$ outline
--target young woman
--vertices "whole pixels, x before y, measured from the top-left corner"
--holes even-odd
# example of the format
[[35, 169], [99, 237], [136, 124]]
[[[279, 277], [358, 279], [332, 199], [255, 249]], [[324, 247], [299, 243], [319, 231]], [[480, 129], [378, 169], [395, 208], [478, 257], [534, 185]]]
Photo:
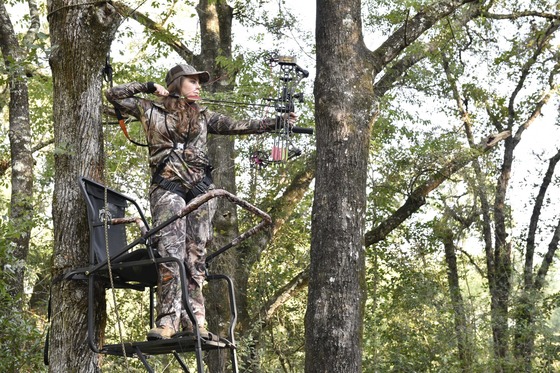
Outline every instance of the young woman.
[[[166, 87], [152, 82], [142, 83], [134, 82], [116, 86], [106, 91], [106, 97], [118, 110], [138, 118], [142, 123], [149, 147], [149, 158], [152, 180], [150, 191], [150, 204], [154, 227], [177, 213], [195, 196], [213, 187], [210, 173], [211, 169], [207, 154], [207, 134], [242, 134], [261, 133], [275, 129], [276, 118], [238, 121], [199, 106], [201, 83], [209, 82], [209, 74], [205, 71], [198, 71], [188, 64], [180, 64], [169, 70], [166, 77]], [[215, 210], [215, 200], [211, 200], [192, 213], [161, 230], [155, 237], [159, 254], [163, 257], [174, 257], [184, 261], [187, 269], [189, 298], [201, 335], [208, 335], [205, 326], [205, 311], [202, 287], [205, 277], [205, 262], [206, 248], [212, 237], [212, 220]], [[148, 332], [147, 339], [169, 339], [178, 332], [192, 330], [192, 324], [182, 306], [178, 269], [171, 264], [161, 264], [159, 268], [156, 327]], [[162, 97], [161, 103], [135, 96], [140, 93], [147, 93]], [[290, 112], [289, 119], [290, 126], [295, 122], [296, 116]]]

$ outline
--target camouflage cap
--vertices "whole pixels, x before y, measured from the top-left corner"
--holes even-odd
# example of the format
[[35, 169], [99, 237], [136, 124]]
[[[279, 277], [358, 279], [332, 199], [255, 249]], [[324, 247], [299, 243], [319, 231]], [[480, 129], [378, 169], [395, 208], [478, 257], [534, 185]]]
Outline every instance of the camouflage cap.
[[210, 77], [208, 71], [198, 71], [190, 65], [186, 64], [179, 64], [169, 70], [166, 76], [166, 85], [168, 86], [176, 79], [181, 76], [191, 76], [195, 75], [199, 77], [200, 83], [205, 83], [209, 81]]

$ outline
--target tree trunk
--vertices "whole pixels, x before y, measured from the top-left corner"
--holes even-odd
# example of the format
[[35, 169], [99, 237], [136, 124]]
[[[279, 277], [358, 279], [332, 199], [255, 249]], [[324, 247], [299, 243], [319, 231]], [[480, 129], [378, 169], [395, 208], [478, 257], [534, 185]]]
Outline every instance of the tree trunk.
[[558, 224], [552, 237], [547, 254], [543, 259], [538, 275], [534, 276], [534, 261], [537, 232], [546, 195], [554, 176], [556, 167], [560, 159], [560, 150], [549, 160], [549, 164], [538, 192], [529, 225], [526, 242], [525, 263], [523, 273], [524, 282], [522, 292], [518, 300], [515, 315], [514, 340], [514, 356], [520, 371], [528, 373], [533, 371], [532, 364], [536, 332], [535, 323], [538, 313], [538, 305], [542, 297], [542, 286], [552, 258], [557, 249], [560, 232], [560, 221]]
[[[88, 229], [84, 204], [79, 193], [77, 178], [82, 175], [97, 180], [103, 180], [104, 155], [102, 137], [102, 70], [116, 30], [118, 17], [109, 3], [71, 2], [64, 0], [55, 0], [48, 3], [50, 33], [52, 44], [52, 53], [50, 58], [53, 80], [53, 103], [55, 150], [55, 183], [53, 199], [54, 241], [54, 257], [52, 271], [51, 323], [49, 345], [49, 372], [99, 372], [99, 355], [92, 352], [87, 344], [87, 284], [62, 280], [64, 273], [73, 268], [86, 265], [88, 256]], [[104, 312], [98, 312], [96, 340], [101, 340], [105, 317]], [[105, 298], [102, 289], [97, 289], [97, 307], [104, 311]]]
[[312, 213], [312, 230], [308, 304], [305, 318], [306, 326], [305, 339], [306, 347], [305, 373], [345, 373], [362, 372], [362, 343], [365, 290], [364, 219], [366, 208], [366, 183], [368, 151], [373, 110], [373, 94], [372, 71], [365, 62], [367, 53], [362, 41], [360, 12], [361, 4], [359, 0], [329, 0], [318, 2], [316, 20], [317, 74], [315, 84], [315, 118], [317, 133], [317, 166], [314, 201]]
[[513, 160], [513, 142], [511, 138], [505, 141], [504, 159], [500, 176], [498, 179], [496, 187], [496, 198], [494, 204], [494, 223], [495, 227], [494, 238], [494, 281], [493, 286], [490, 286], [491, 304], [492, 326], [494, 347], [494, 351], [497, 362], [497, 372], [503, 373], [509, 371], [508, 364], [508, 349], [509, 329], [508, 325], [509, 299], [511, 288], [511, 276], [512, 272], [511, 263], [511, 243], [507, 238], [508, 234], [506, 228], [506, 205], [505, 201], [511, 173], [511, 167]]
[[363, 43], [361, 25], [361, 0], [325, 0], [317, 2], [316, 29], [317, 73], [315, 84], [315, 114], [317, 133], [317, 168], [312, 223], [312, 233], [308, 304], [306, 315], [306, 373], [325, 372], [361, 372], [361, 348], [365, 285], [364, 266], [364, 220], [366, 203], [366, 179], [370, 133], [376, 106], [373, 81], [404, 49], [440, 20], [473, 0], [437, 2], [425, 7], [396, 30], [373, 52], [368, 51]]
[[463, 300], [460, 287], [457, 264], [456, 249], [453, 239], [453, 231], [449, 228], [443, 235], [442, 240], [444, 247], [450, 297], [453, 307], [454, 314], [455, 332], [457, 340], [458, 358], [460, 364], [461, 372], [468, 373], [472, 371], [473, 355], [473, 347], [471, 343], [470, 335], [465, 312]]
[[[231, 58], [231, 30], [233, 15], [233, 9], [224, 1], [216, 1], [200, 0], [197, 9], [200, 21], [201, 37], [201, 43], [200, 68], [210, 70], [214, 83], [208, 88], [213, 92], [221, 92], [231, 90], [231, 80], [216, 79], [226, 74], [217, 64], [217, 57]], [[214, 167], [213, 176], [215, 185], [236, 194], [234, 138], [229, 136], [211, 136], [208, 143], [210, 160]], [[229, 324], [230, 308], [227, 289], [222, 281], [217, 282], [209, 282], [205, 292], [208, 323], [210, 331], [222, 335], [226, 335], [226, 328]], [[238, 235], [237, 210], [233, 204], [220, 199], [213, 222], [214, 228], [213, 248], [217, 249], [230, 242]], [[209, 269], [210, 273], [233, 274], [237, 265], [237, 254], [234, 248], [219, 256]], [[210, 372], [221, 373], [226, 371], [230, 353], [226, 350], [215, 350], [207, 353], [205, 359]]]
[[[33, 178], [34, 160], [32, 155], [31, 132], [29, 109], [28, 86], [24, 62], [25, 52], [20, 46], [6, 9], [4, 3], [0, 3], [0, 48], [6, 69], [9, 73], [8, 77], [10, 89], [9, 114], [9, 132], [11, 163], [11, 194], [9, 218], [11, 229], [7, 233], [8, 241], [12, 244], [8, 256], [13, 259], [8, 263], [0, 263], [4, 269], [4, 264], [9, 264], [12, 270], [12, 274], [3, 277], [7, 287], [8, 293], [16, 302], [15, 306], [21, 313], [23, 306], [22, 298], [24, 289], [25, 265], [29, 251], [30, 240], [33, 223]], [[38, 23], [38, 18], [30, 20]], [[2, 270], [2, 274], [8, 273]]]
[[[494, 267], [494, 284], [490, 283], [492, 323], [495, 356], [497, 360], [496, 372], [501, 373], [519, 370], [516, 364], [509, 355], [508, 345], [509, 341], [509, 331], [508, 318], [511, 289], [512, 266], [511, 259], [511, 242], [508, 238], [507, 225], [510, 218], [508, 214], [509, 206], [505, 203], [511, 175], [515, 148], [519, 143], [524, 132], [542, 112], [542, 107], [546, 104], [557, 87], [553, 82], [556, 75], [557, 70], [553, 69], [548, 77], [549, 91], [544, 94], [533, 105], [530, 114], [524, 122], [519, 124], [513, 137], [506, 140], [504, 144], [504, 154], [501, 169], [496, 185], [496, 195], [494, 205], [494, 224], [495, 228], [493, 261]], [[521, 67], [518, 84], [509, 97], [508, 106], [507, 129], [512, 130], [517, 122], [519, 114], [523, 110], [517, 109], [516, 104], [520, 90], [526, 83], [530, 72], [543, 52], [548, 46], [551, 39], [560, 26], [560, 21], [556, 20], [546, 24], [540, 32], [542, 33], [533, 47], [531, 58]]]
[[[209, 142], [210, 158], [216, 167], [213, 173], [215, 185], [236, 194], [234, 155], [234, 140], [224, 136], [216, 136]], [[230, 305], [226, 289], [222, 281], [218, 282], [209, 282], [206, 291], [206, 305], [210, 332], [226, 335], [225, 327], [229, 325]], [[238, 222], [237, 211], [234, 205], [220, 199], [216, 214], [213, 221], [215, 233], [212, 246], [217, 249], [230, 242], [238, 235]], [[238, 266], [238, 257], [235, 247], [217, 257], [210, 267], [208, 272], [232, 275]], [[225, 350], [216, 350], [208, 353], [207, 364], [210, 372], [220, 373], [227, 371], [225, 366], [229, 358], [229, 352]]]

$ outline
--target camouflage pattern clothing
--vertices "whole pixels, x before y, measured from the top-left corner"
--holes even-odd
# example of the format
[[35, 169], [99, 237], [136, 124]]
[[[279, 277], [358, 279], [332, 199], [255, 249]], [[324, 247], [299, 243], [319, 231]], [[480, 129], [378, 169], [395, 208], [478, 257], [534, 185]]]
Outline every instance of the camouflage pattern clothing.
[[167, 162], [160, 175], [169, 180], [182, 182], [188, 190], [201, 181], [204, 176], [205, 168], [208, 164], [207, 149], [207, 134], [220, 134], [224, 135], [261, 133], [274, 130], [276, 123], [274, 118], [258, 120], [235, 121], [224, 115], [202, 108], [200, 110], [199, 126], [192, 128], [177, 125], [178, 119], [176, 115], [167, 111], [161, 104], [134, 96], [140, 93], [154, 93], [153, 83], [138, 83], [134, 82], [117, 86], [106, 91], [106, 96], [109, 101], [122, 112], [138, 118], [142, 123], [149, 147], [150, 165], [153, 174], [161, 163], [167, 159]]
[[[149, 160], [152, 174], [157, 171], [165, 180], [179, 182], [189, 191], [204, 178], [209, 161], [207, 154], [207, 137], [209, 133], [226, 135], [260, 133], [273, 130], [276, 124], [274, 119], [235, 121], [224, 115], [196, 106], [192, 106], [200, 111], [198, 126], [180, 126], [176, 114], [168, 112], [163, 105], [134, 95], [142, 93], [151, 93], [155, 91], [154, 84], [134, 82], [113, 87], [106, 91], [106, 98], [121, 112], [135, 117], [141, 121], [149, 147]], [[211, 242], [212, 234], [211, 222], [215, 211], [215, 200], [211, 200], [192, 213], [161, 230], [155, 237], [159, 254], [163, 257], [174, 257], [184, 261], [188, 272], [188, 288], [192, 308], [199, 325], [203, 325], [205, 320], [204, 299], [202, 295], [202, 286], [205, 279], [205, 263], [206, 249]], [[181, 303], [181, 292], [178, 269], [173, 264], [159, 265], [158, 314], [157, 326], [167, 326], [177, 331], [189, 326], [190, 322]], [[153, 184], [150, 188], [150, 202], [154, 227], [169, 218], [186, 206], [186, 201], [179, 195]]]
[[[206, 247], [210, 244], [212, 236], [212, 228], [211, 223], [216, 207], [216, 200], [211, 200], [184, 218], [178, 220], [159, 231], [156, 237], [159, 254], [163, 257], [171, 256], [184, 261], [187, 270], [189, 298], [191, 307], [199, 325], [204, 325], [205, 317], [204, 299], [202, 293], [202, 286], [205, 279], [205, 263]], [[158, 315], [157, 326], [167, 326], [177, 332], [192, 325], [182, 305], [179, 274], [175, 264], [171, 263], [164, 263], [159, 266], [160, 282], [158, 288], [158, 296], [157, 311]], [[175, 193], [161, 188], [155, 188], [150, 195], [150, 203], [152, 207], [152, 214], [155, 218], [154, 225], [157, 225], [177, 214], [186, 204], [185, 200]]]

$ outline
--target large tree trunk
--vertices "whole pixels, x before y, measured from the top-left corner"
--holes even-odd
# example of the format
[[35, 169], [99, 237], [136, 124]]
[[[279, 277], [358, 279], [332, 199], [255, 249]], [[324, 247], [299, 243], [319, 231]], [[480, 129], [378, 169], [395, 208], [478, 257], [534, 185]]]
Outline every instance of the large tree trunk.
[[[53, 78], [53, 101], [55, 148], [55, 183], [53, 200], [54, 246], [51, 323], [49, 346], [49, 372], [99, 372], [99, 355], [92, 352], [87, 344], [87, 285], [78, 282], [62, 280], [64, 273], [73, 268], [86, 265], [88, 256], [88, 231], [85, 213], [85, 207], [78, 190], [77, 178], [81, 175], [98, 180], [102, 180], [104, 160], [102, 136], [102, 71], [117, 25], [115, 13], [109, 3], [94, 3], [83, 1], [54, 0], [48, 3], [50, 33], [53, 47], [50, 62]], [[101, 338], [104, 322], [104, 313], [99, 311], [97, 338]], [[97, 288], [98, 307], [104, 310], [104, 292]]]
[[[217, 79], [224, 76], [225, 72], [217, 64], [217, 57], [231, 58], [231, 31], [233, 15], [233, 10], [224, 0], [216, 1], [200, 0], [197, 9], [200, 21], [201, 37], [201, 51], [199, 68], [209, 70], [215, 83], [206, 88], [214, 92], [220, 92], [232, 90], [231, 79]], [[225, 189], [234, 194], [236, 193], [234, 138], [229, 136], [216, 136], [209, 139], [209, 156], [214, 169], [213, 174], [214, 182], [217, 187]], [[223, 281], [209, 283], [205, 292], [208, 323], [210, 331], [226, 336], [226, 328], [229, 324], [230, 308], [227, 289]], [[212, 246], [217, 249], [230, 242], [238, 235], [237, 212], [235, 206], [224, 200], [219, 200], [213, 223], [215, 233]], [[233, 274], [237, 265], [237, 254], [235, 250], [230, 250], [216, 259], [210, 268], [210, 273]], [[210, 372], [220, 373], [226, 371], [230, 353], [226, 350], [215, 350], [208, 352], [205, 359]]]
[[312, 223], [311, 255], [308, 303], [305, 319], [306, 325], [306, 373], [345, 373], [362, 372], [362, 341], [365, 286], [364, 233], [364, 220], [366, 205], [366, 183], [368, 151], [373, 110], [373, 95], [372, 72], [365, 60], [367, 53], [362, 41], [361, 26], [361, 4], [359, 0], [330, 0], [318, 2], [316, 22], [317, 72], [315, 84], [315, 117], [317, 133], [317, 168]]
[[409, 45], [437, 22], [473, 0], [437, 2], [425, 7], [401, 26], [371, 53], [363, 45], [361, 25], [361, 2], [357, 0], [326, 0], [317, 2], [316, 30], [317, 72], [315, 87], [315, 114], [317, 133], [317, 168], [312, 227], [312, 240], [308, 303], [306, 315], [306, 372], [361, 372], [362, 325], [364, 294], [364, 226], [367, 164], [370, 133], [376, 106], [373, 84], [375, 77]]
[[[236, 193], [236, 188], [234, 171], [235, 169], [233, 153], [234, 145], [234, 140], [228, 137], [221, 136], [213, 138], [209, 144], [210, 156], [212, 162], [216, 167], [213, 174], [216, 186], [227, 190], [234, 194]], [[206, 292], [206, 305], [210, 332], [226, 335], [225, 327], [229, 324], [230, 306], [224, 282], [209, 282]], [[238, 223], [236, 207], [224, 200], [220, 200], [213, 223], [216, 234], [213, 240], [213, 248], [218, 249], [238, 236]], [[232, 249], [219, 256], [209, 269], [211, 273], [227, 274], [232, 276], [238, 266], [238, 257], [236, 249]], [[230, 354], [225, 350], [216, 350], [208, 353], [207, 364], [210, 372], [220, 373], [227, 371], [225, 367]]]

